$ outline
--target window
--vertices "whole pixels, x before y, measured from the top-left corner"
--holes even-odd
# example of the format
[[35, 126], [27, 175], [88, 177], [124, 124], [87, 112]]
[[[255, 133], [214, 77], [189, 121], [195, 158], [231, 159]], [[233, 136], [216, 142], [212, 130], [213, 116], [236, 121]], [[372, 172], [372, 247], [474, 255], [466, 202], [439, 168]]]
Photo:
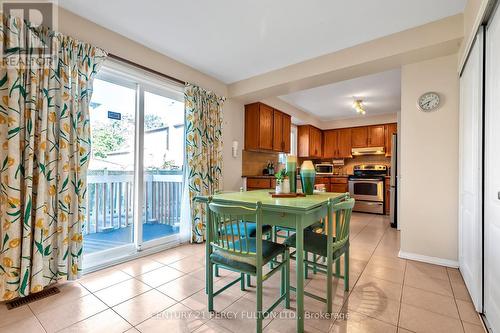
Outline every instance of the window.
[[[297, 156], [297, 127], [296, 125], [292, 125], [291, 127], [290, 154], [287, 155], [290, 155]], [[279, 153], [279, 159], [278, 159], [280, 164], [286, 164], [286, 158], [287, 154], [283, 153]]]

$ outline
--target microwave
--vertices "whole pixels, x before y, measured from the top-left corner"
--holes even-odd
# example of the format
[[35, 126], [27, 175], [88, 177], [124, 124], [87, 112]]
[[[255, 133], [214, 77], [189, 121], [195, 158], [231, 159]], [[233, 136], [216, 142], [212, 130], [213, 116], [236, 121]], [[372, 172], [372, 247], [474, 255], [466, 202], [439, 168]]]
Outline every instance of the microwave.
[[316, 174], [321, 175], [329, 175], [333, 174], [334, 170], [334, 165], [332, 164], [328, 164], [324, 163], [322, 164], [316, 164], [315, 166]]

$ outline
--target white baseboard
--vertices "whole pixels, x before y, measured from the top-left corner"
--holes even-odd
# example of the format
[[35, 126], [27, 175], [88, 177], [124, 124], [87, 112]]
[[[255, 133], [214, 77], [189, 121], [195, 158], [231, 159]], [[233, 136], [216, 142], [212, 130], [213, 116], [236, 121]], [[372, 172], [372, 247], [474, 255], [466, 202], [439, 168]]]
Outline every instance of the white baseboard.
[[454, 268], [458, 268], [459, 266], [459, 262], [457, 261], [446, 259], [435, 257], [427, 256], [419, 254], [412, 253], [401, 251], [400, 250], [398, 256], [403, 259], [407, 259], [417, 261], [433, 264], [438, 265]]

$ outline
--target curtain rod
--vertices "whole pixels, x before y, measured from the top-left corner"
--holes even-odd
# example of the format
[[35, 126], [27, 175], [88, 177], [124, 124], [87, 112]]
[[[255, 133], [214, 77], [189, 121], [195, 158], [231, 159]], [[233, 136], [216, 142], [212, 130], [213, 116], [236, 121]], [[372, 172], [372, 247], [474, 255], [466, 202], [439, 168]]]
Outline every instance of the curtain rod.
[[170, 80], [178, 83], [184, 85], [186, 84], [186, 82], [182, 80], [176, 78], [165, 74], [147, 67], [134, 62], [116, 55], [114, 54], [108, 53], [108, 57], [125, 63], [139, 68], [143, 70], [147, 71], [159, 76], [166, 78]]

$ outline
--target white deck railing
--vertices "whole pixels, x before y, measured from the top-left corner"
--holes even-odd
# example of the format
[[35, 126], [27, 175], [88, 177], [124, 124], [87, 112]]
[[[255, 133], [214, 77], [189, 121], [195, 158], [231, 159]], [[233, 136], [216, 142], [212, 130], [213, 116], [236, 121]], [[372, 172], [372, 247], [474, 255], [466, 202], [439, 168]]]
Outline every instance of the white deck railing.
[[[129, 171], [90, 171], [87, 177], [87, 218], [84, 228], [84, 234], [95, 233], [128, 227], [133, 224], [133, 197], [134, 189], [133, 172]], [[175, 226], [180, 220], [180, 209], [182, 193], [182, 171], [147, 171], [144, 177], [144, 188], [143, 223], [155, 223]]]

